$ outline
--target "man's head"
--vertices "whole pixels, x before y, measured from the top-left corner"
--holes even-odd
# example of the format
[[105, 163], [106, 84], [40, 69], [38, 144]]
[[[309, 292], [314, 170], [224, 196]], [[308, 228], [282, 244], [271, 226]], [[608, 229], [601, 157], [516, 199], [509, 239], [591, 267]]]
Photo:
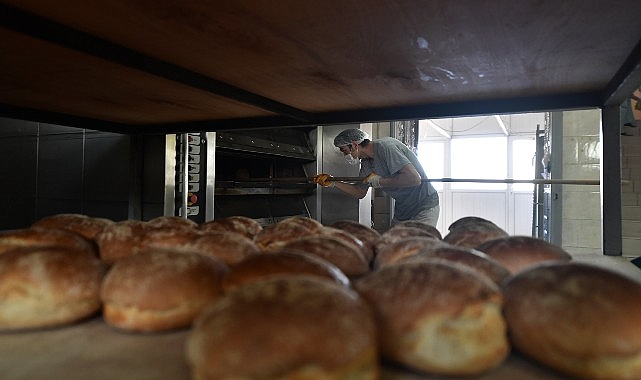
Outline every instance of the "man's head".
[[353, 141], [357, 144], [361, 144], [364, 140], [369, 139], [369, 136], [363, 131], [359, 129], [346, 129], [341, 132], [335, 137], [334, 141], [334, 145], [339, 148], [344, 147], [342, 146], [351, 145]]
[[347, 162], [352, 165], [356, 165], [360, 163], [360, 159], [362, 158], [359, 145], [363, 143], [363, 146], [369, 142], [369, 137], [366, 133], [359, 129], [347, 129], [337, 135], [334, 140], [334, 144], [344, 155]]

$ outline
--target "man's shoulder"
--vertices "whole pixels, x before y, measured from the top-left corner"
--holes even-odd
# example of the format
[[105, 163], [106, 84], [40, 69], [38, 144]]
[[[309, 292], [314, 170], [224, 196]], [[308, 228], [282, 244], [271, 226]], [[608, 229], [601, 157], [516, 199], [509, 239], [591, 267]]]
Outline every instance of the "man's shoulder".
[[378, 143], [383, 146], [390, 146], [403, 145], [403, 143], [399, 140], [393, 137], [381, 137], [373, 142]]

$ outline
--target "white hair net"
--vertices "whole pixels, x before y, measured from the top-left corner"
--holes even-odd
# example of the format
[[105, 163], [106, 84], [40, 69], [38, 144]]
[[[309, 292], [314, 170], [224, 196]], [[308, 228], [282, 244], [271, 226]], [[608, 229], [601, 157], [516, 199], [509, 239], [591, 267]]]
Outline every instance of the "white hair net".
[[339, 147], [349, 145], [353, 142], [360, 143], [366, 139], [369, 139], [369, 136], [363, 131], [359, 129], [346, 129], [341, 132], [335, 137], [334, 142], [334, 146]]

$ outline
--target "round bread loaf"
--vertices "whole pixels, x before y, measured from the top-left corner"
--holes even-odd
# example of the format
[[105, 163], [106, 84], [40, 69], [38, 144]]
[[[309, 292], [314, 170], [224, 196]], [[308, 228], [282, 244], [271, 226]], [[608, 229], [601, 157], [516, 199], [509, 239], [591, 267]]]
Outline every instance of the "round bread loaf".
[[379, 268], [385, 265], [392, 264], [418, 254], [424, 251], [429, 251], [438, 247], [449, 246], [448, 244], [433, 237], [423, 236], [415, 236], [413, 237], [408, 237], [402, 240], [380, 246], [374, 262], [374, 268]]
[[207, 307], [197, 320], [186, 341], [186, 356], [194, 380], [227, 379], [377, 379], [379, 372], [378, 356], [375, 327], [371, 311], [353, 290], [313, 276], [288, 276], [253, 282], [225, 294], [223, 298]]
[[530, 266], [540, 263], [550, 261], [559, 261], [566, 262], [571, 260], [571, 256], [563, 249], [544, 240], [527, 236], [509, 236], [488, 241], [477, 247], [478, 250], [483, 252], [500, 263], [509, 270], [512, 275]]
[[100, 257], [105, 263], [110, 265], [118, 260], [126, 257], [140, 250], [142, 237], [146, 226], [145, 222], [134, 220], [129, 220], [125, 221], [120, 221], [106, 227], [96, 236], [95, 241], [98, 248]]
[[198, 224], [190, 219], [178, 216], [167, 215], [163, 216], [160, 216], [152, 219], [145, 223], [150, 227], [155, 228], [182, 229], [180, 228], [189, 229], [194, 229], [198, 227]]
[[178, 228], [165, 227], [159, 228], [150, 226], [146, 224], [138, 237], [138, 243], [131, 253], [139, 253], [151, 249], [181, 249], [186, 245], [205, 234], [196, 228], [176, 227]]
[[641, 379], [641, 331], [640, 327], [641, 305], [641, 283], [612, 271], [583, 263], [572, 262], [542, 264], [522, 271], [507, 281], [504, 288], [505, 300], [505, 315], [514, 346], [520, 351], [542, 363], [574, 377], [584, 379]]
[[450, 244], [467, 248], [475, 248], [486, 241], [509, 236], [508, 233], [493, 223], [476, 217], [468, 217], [453, 223], [450, 227], [450, 231], [446, 234], [443, 240]]
[[259, 255], [252, 256], [232, 267], [230, 272], [223, 281], [223, 290], [228, 291], [252, 282], [270, 277], [286, 275], [308, 275], [317, 276], [339, 284], [345, 286], [349, 286], [350, 282], [344, 273], [337, 267], [328, 261], [316, 256], [307, 254], [282, 252], [278, 253]]
[[100, 287], [104, 273], [103, 265], [94, 253], [86, 250], [68, 249], [57, 247], [34, 247], [30, 248], [18, 248], [0, 255], [0, 329], [9, 330], [57, 326], [77, 321], [90, 316], [100, 310]]
[[94, 240], [97, 234], [105, 228], [106, 226], [114, 223], [111, 219], [91, 217], [81, 214], [67, 214], [59, 214], [47, 216], [40, 219], [33, 224], [32, 227], [46, 228], [51, 229], [65, 229], [77, 233], [90, 240]]
[[250, 239], [253, 239], [263, 228], [261, 224], [255, 220], [244, 216], [232, 216], [215, 220], [204, 223], [199, 226], [201, 230], [209, 232], [235, 232], [241, 234]]
[[406, 220], [404, 221], [400, 221], [391, 227], [391, 229], [402, 227], [412, 227], [421, 229], [438, 239], [442, 239], [442, 236], [440, 232], [436, 227], [423, 222], [418, 221], [414, 220]]
[[506, 325], [502, 315], [503, 298], [499, 287], [473, 269], [453, 262], [432, 260], [419, 262], [406, 262], [385, 266], [354, 282], [355, 289], [372, 304], [376, 312], [382, 357], [417, 370], [443, 375], [462, 376], [478, 374], [498, 366], [508, 355], [510, 348], [506, 332]]
[[190, 326], [195, 318], [209, 302], [216, 300], [222, 293], [222, 279], [228, 271], [227, 265], [211, 257], [168, 250], [156, 250], [136, 254], [117, 261], [106, 275], [101, 288], [104, 320], [110, 325], [119, 329], [138, 332], [148, 332], [184, 328]]
[[229, 265], [234, 265], [240, 263], [248, 258], [261, 253], [257, 245], [251, 240], [243, 235], [233, 232], [210, 232], [202, 231], [203, 235], [185, 243], [180, 249], [187, 250], [213, 257], [222, 261]]
[[275, 225], [280, 226], [289, 226], [293, 225], [300, 226], [312, 233], [320, 233], [324, 226], [318, 221], [314, 219], [308, 217], [300, 216], [292, 216], [294, 217], [289, 217], [280, 221]]
[[352, 234], [344, 230], [326, 226], [321, 229], [321, 234], [332, 236], [340, 239], [353, 246], [362, 253], [368, 263], [373, 259], [373, 255], [365, 246], [362, 241]]
[[310, 230], [303, 226], [293, 223], [288, 225], [282, 224], [275, 224], [267, 226], [259, 233], [255, 236], [254, 241], [262, 252], [267, 253], [275, 252], [282, 248], [287, 242], [300, 238], [309, 236], [314, 234]]
[[472, 225], [484, 225], [501, 229], [493, 222], [484, 218], [479, 217], [475, 216], [467, 216], [458, 219], [448, 226], [448, 231], [452, 231], [461, 227]]
[[33, 247], [59, 247], [90, 252], [94, 255], [97, 255], [96, 250], [92, 242], [88, 239], [76, 233], [62, 229], [33, 227], [23, 229], [13, 230], [0, 232], [0, 255], [7, 251], [22, 247], [26, 248]]
[[366, 249], [366, 259], [370, 262], [374, 261], [375, 251], [374, 247], [380, 238], [380, 233], [372, 228], [355, 221], [349, 220], [341, 220], [331, 224], [331, 227], [340, 229], [350, 233], [362, 241]]
[[313, 235], [293, 240], [292, 240], [283, 245], [279, 252], [297, 252], [315, 255], [330, 262], [335, 265], [346, 275], [351, 278], [362, 275], [370, 271], [369, 264], [364, 257], [361, 251], [340, 239], [329, 235]]
[[441, 246], [419, 252], [402, 260], [406, 261], [421, 260], [437, 258], [456, 262], [470, 267], [485, 275], [499, 286], [510, 276], [509, 270], [495, 260], [478, 250], [450, 245], [445, 243]]
[[377, 253], [386, 245], [401, 241], [411, 237], [426, 237], [431, 238], [438, 239], [435, 235], [423, 229], [415, 227], [399, 226], [390, 229], [383, 233], [381, 237], [377, 243], [375, 248]]

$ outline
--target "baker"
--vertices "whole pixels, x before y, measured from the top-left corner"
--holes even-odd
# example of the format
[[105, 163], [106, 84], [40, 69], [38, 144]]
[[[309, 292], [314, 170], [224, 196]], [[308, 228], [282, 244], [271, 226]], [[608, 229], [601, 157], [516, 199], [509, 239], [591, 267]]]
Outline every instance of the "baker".
[[363, 183], [354, 184], [332, 180], [332, 176], [328, 174], [320, 174], [314, 177], [314, 182], [325, 187], [334, 187], [356, 198], [362, 198], [367, 194], [369, 187], [380, 188], [395, 200], [394, 216], [392, 221], [392, 225], [404, 220], [416, 220], [435, 226], [438, 220], [440, 210], [438, 193], [430, 183], [416, 155], [405, 145], [400, 141], [391, 137], [386, 137], [372, 141], [366, 133], [359, 129], [346, 129], [337, 135], [334, 140], [334, 144], [344, 155], [347, 162], [352, 165], [360, 165], [359, 177], [364, 178]]

